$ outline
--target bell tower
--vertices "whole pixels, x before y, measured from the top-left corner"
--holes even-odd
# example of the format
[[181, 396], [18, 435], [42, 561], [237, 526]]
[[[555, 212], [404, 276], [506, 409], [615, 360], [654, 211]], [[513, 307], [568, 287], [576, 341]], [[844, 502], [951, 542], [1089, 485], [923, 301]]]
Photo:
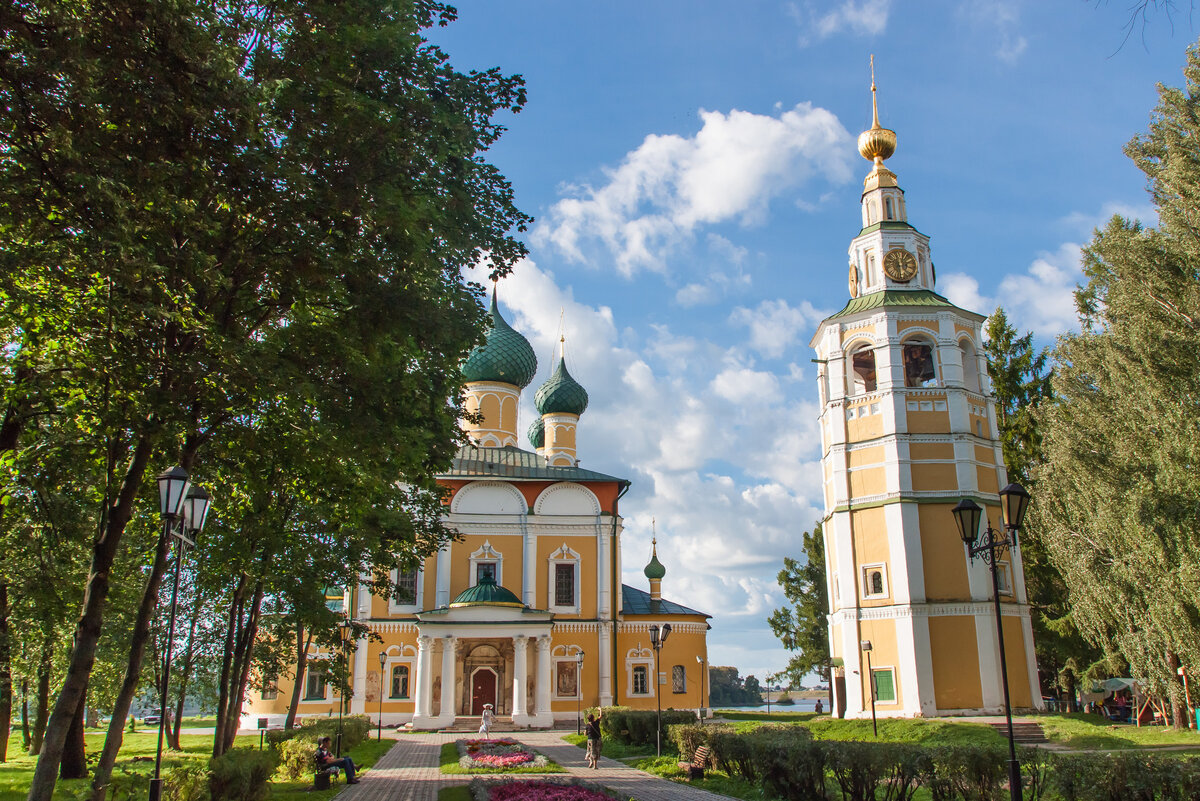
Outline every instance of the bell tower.
[[[844, 308], [823, 321], [811, 343], [817, 355], [821, 418], [825, 541], [836, 713], [850, 717], [870, 716], [873, 701], [878, 716], [930, 716], [998, 713], [1003, 706], [991, 579], [988, 565], [968, 557], [951, 510], [963, 496], [976, 500], [995, 527], [1000, 527], [999, 487], [1007, 484], [982, 346], [983, 315], [956, 306], [937, 293], [928, 237], [910, 225], [904, 193], [885, 161], [896, 153], [896, 133], [880, 125], [872, 62], [872, 126], [859, 136], [859, 153], [872, 164], [862, 192], [862, 228], [850, 243], [849, 300]], [[1001, 564], [1001, 602], [1013, 708], [1041, 708], [1030, 619], [1019, 551]]]

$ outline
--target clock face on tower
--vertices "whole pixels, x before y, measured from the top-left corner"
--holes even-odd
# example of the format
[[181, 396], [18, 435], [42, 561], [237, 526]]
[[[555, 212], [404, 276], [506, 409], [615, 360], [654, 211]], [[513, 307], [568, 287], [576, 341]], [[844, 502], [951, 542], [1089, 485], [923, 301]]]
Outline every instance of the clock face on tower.
[[903, 248], [894, 248], [886, 253], [884, 259], [884, 271], [888, 277], [897, 282], [907, 282], [916, 276], [918, 268], [916, 258], [910, 252]]

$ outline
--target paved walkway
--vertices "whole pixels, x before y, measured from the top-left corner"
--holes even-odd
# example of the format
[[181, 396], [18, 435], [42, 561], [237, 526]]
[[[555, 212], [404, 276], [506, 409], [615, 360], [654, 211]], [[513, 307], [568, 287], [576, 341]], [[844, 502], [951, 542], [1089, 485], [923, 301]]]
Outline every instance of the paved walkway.
[[[468, 783], [472, 777], [440, 774], [440, 749], [443, 743], [478, 735], [464, 733], [398, 734], [396, 745], [362, 776], [357, 785], [347, 787], [336, 797], [338, 801], [435, 801], [439, 788]], [[589, 780], [638, 801], [720, 801], [729, 797], [656, 777], [609, 758], [602, 758], [600, 769], [593, 770], [586, 767], [584, 749], [565, 743], [562, 731], [527, 731], [499, 734], [513, 737], [550, 758], [567, 770], [569, 775]], [[536, 778], [527, 775], [516, 778]]]

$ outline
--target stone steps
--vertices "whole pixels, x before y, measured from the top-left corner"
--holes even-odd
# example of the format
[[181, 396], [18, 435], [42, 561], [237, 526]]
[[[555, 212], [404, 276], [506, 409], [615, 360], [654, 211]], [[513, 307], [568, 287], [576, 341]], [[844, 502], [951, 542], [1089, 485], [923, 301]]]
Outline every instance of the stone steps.
[[[1040, 724], [1036, 723], [1013, 721], [1013, 738], [1015, 743], [1025, 745], [1043, 744], [1049, 742]], [[1008, 733], [1008, 727], [1006, 722], [988, 722], [990, 726], [1007, 739]]]

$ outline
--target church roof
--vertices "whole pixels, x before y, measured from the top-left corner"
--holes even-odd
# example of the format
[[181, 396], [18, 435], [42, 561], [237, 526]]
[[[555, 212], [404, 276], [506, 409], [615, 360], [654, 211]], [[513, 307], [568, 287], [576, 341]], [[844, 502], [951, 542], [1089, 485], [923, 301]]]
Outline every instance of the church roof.
[[535, 397], [535, 405], [540, 414], [557, 413], [566, 413], [581, 415], [588, 407], [588, 393], [568, 372], [564, 358], [560, 358], [557, 368], [554, 373], [537, 391]]
[[827, 321], [882, 307], [947, 308], [972, 316], [983, 317], [957, 307], [944, 297], [930, 290], [911, 290], [890, 289], [869, 293], [851, 299], [842, 310], [830, 316]]
[[510, 446], [488, 448], [468, 445], [460, 449], [454, 458], [449, 472], [441, 474], [440, 478], [457, 479], [499, 478], [507, 480], [565, 481], [580, 482], [617, 482], [627, 486], [630, 482], [626, 479], [571, 466], [549, 466], [542, 456]]
[[498, 585], [492, 577], [486, 575], [479, 578], [476, 584], [459, 594], [450, 605], [450, 608], [485, 605], [492, 606], [502, 606], [523, 608], [525, 604], [513, 593], [502, 586]]
[[639, 615], [696, 615], [708, 618], [713, 616], [664, 599], [657, 601], [653, 600], [648, 592], [626, 585], [622, 583], [622, 610], [624, 614]]
[[508, 384], [523, 388], [531, 382], [536, 372], [537, 360], [531, 345], [525, 337], [511, 327], [499, 312], [494, 290], [490, 308], [490, 327], [486, 334], [486, 343], [472, 351], [462, 366], [463, 377], [469, 383], [474, 382], [489, 381]]

